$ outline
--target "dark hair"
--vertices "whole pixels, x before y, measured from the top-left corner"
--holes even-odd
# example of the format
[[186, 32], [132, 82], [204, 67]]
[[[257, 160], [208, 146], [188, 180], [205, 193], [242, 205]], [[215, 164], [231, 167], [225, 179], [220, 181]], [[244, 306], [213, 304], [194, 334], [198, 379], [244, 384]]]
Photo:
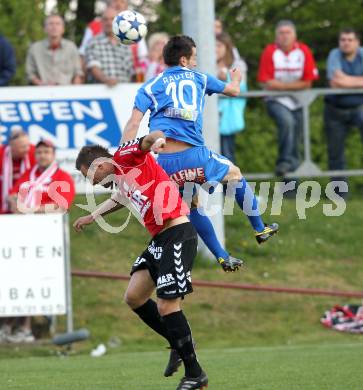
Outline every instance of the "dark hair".
[[339, 34], [339, 38], [340, 38], [342, 34], [354, 34], [357, 39], [360, 40], [360, 35], [355, 29], [348, 27], [350, 28], [344, 28], [341, 30], [340, 30]]
[[188, 59], [191, 57], [193, 47], [197, 47], [194, 41], [191, 37], [183, 35], [178, 35], [170, 38], [168, 42], [165, 46], [163, 50], [163, 56], [165, 64], [169, 66], [175, 66], [179, 65], [180, 58], [184, 56]]
[[102, 146], [98, 145], [93, 145], [89, 146], [83, 146], [79, 153], [76, 160], [76, 170], [80, 170], [83, 165], [87, 168], [88, 168], [92, 165], [93, 161], [101, 157], [112, 157], [112, 156], [108, 150], [108, 149]]
[[233, 45], [231, 37], [226, 33], [221, 33], [216, 36], [216, 40], [220, 42], [225, 46], [226, 50], [225, 57], [224, 55], [223, 61], [225, 65], [229, 68], [233, 65], [234, 60], [233, 51]]

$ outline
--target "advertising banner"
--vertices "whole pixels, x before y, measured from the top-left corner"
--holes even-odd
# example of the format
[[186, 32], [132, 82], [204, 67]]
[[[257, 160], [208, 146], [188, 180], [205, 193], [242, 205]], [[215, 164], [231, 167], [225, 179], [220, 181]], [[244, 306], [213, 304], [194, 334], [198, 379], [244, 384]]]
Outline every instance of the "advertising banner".
[[[85, 190], [85, 181], [75, 169], [75, 159], [80, 148], [85, 145], [98, 144], [113, 150], [118, 147], [124, 128], [131, 114], [135, 96], [140, 84], [120, 84], [112, 88], [102, 85], [56, 86], [41, 86], [14, 87], [0, 88], [0, 143], [7, 143], [10, 132], [15, 127], [20, 126], [29, 133], [31, 142], [35, 144], [41, 139], [49, 139], [57, 146], [57, 159], [61, 167], [73, 175], [75, 180], [77, 192], [82, 194]], [[145, 117], [139, 130], [139, 136], [148, 132], [148, 119]]]
[[66, 254], [63, 217], [61, 214], [44, 214], [22, 215], [0, 215], [0, 317], [12, 317], [38, 315], [58, 315], [65, 314], [67, 309], [66, 300]]

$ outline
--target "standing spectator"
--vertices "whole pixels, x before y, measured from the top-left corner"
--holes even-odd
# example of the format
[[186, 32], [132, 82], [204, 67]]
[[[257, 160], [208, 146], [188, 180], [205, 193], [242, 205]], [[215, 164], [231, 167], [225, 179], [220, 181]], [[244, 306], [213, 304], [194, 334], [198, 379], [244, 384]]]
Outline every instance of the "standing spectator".
[[160, 32], [160, 33], [151, 34], [148, 40], [148, 51], [149, 53], [146, 62], [145, 82], [156, 76], [160, 73], [163, 72], [166, 67], [164, 62], [163, 55], [163, 49], [169, 39], [169, 37], [167, 33]]
[[[45, 213], [54, 212], [62, 212], [69, 209], [73, 201], [75, 194], [75, 190], [73, 180], [69, 174], [58, 168], [55, 158], [55, 147], [50, 141], [42, 140], [37, 143], [35, 150], [36, 165], [26, 171], [17, 181], [11, 191], [8, 199], [10, 207], [12, 213], [27, 212]], [[34, 341], [31, 324], [31, 317], [19, 317], [6, 324], [11, 327], [7, 330], [6, 341], [15, 343], [32, 342]]]
[[[141, 41], [137, 43], [130, 46], [131, 48], [133, 58], [134, 68], [139, 78], [140, 79], [135, 81], [143, 81], [145, 69], [145, 62], [147, 59], [147, 55], [148, 53], [145, 41], [143, 38]], [[103, 27], [102, 18], [97, 17], [90, 22], [86, 28], [79, 50], [84, 63], [85, 61], [86, 49], [92, 38], [103, 32]], [[108, 6], [115, 9], [117, 14], [126, 10], [128, 10], [129, 5], [127, 0], [108, 0], [107, 3]]]
[[[231, 162], [235, 163], [235, 135], [244, 129], [244, 111], [246, 103], [246, 98], [232, 98], [224, 97], [218, 99], [218, 106], [220, 118], [219, 123], [219, 130], [221, 137], [221, 154], [228, 158]], [[234, 60], [233, 55], [233, 44], [231, 39], [226, 33], [222, 33], [216, 36], [216, 53], [218, 73], [218, 78], [229, 83], [230, 79], [229, 70], [237, 67], [241, 70], [242, 76], [242, 80], [240, 86], [241, 92], [246, 91], [247, 87], [246, 77], [247, 69], [246, 63], [242, 60]]]
[[103, 28], [103, 33], [98, 34], [95, 38], [92, 39], [86, 49], [86, 65], [94, 82], [104, 83], [111, 87], [121, 82], [130, 82], [134, 73], [133, 62], [131, 48], [125, 45], [120, 45], [112, 30], [112, 24], [113, 18], [117, 15], [117, 11], [113, 8], [109, 7], [104, 12], [102, 16]]
[[35, 154], [34, 156], [35, 148], [30, 143], [28, 135], [21, 129], [16, 129], [11, 133], [8, 145], [0, 145], [0, 214], [9, 212], [9, 206], [8, 208], [7, 198], [11, 189], [22, 174], [28, 169], [35, 165]]
[[73, 42], [63, 38], [64, 32], [64, 19], [59, 15], [51, 15], [46, 18], [44, 28], [47, 38], [32, 44], [28, 51], [26, 61], [26, 73], [28, 81], [34, 85], [56, 85], [79, 84], [83, 81], [83, 75], [80, 58], [77, 48]]
[[[217, 36], [223, 33], [224, 33], [224, 28], [222, 20], [220, 18], [216, 18], [215, 20], [214, 27], [215, 36]], [[237, 49], [234, 45], [232, 49], [233, 53], [233, 59], [236, 61], [241, 59], [238, 49]]]
[[[304, 43], [297, 41], [296, 31], [294, 23], [288, 20], [281, 20], [276, 27], [276, 41], [265, 48], [260, 59], [260, 63], [258, 75], [258, 81], [262, 84], [265, 89], [273, 91], [285, 91], [300, 90], [311, 88], [313, 80], [318, 79], [318, 73], [313, 56], [310, 50]], [[301, 107], [297, 101], [290, 97], [266, 98], [267, 110], [269, 115], [275, 121], [278, 132], [279, 154], [276, 165], [276, 175], [283, 176], [287, 173], [296, 170], [299, 165], [299, 150], [302, 126], [302, 112]]]
[[16, 60], [14, 51], [12, 47], [8, 41], [4, 37], [0, 35], [0, 86], [7, 86], [12, 78], [15, 74], [16, 70]]
[[[345, 140], [349, 130], [352, 127], [359, 127], [363, 141], [363, 94], [350, 94], [348, 95], [329, 95], [325, 97], [324, 119], [324, 123], [328, 146], [328, 161], [330, 170], [340, 170], [345, 169]], [[358, 33], [354, 30], [349, 28], [341, 31], [339, 35], [339, 47], [331, 50], [328, 57], [327, 64], [327, 77], [331, 88], [363, 88], [363, 47], [360, 47], [360, 39]], [[343, 176], [335, 180], [346, 180]], [[341, 192], [340, 196], [345, 196]]]

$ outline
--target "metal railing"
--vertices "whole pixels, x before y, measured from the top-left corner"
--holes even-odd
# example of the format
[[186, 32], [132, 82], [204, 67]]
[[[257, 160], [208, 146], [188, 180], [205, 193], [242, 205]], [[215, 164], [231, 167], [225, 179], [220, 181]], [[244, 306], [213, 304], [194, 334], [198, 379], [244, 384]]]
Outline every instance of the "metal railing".
[[[363, 169], [330, 170], [324, 171], [319, 168], [316, 163], [313, 162], [311, 154], [310, 121], [309, 115], [311, 103], [319, 96], [343, 94], [352, 94], [363, 93], [363, 89], [342, 89], [320, 88], [309, 89], [298, 91], [282, 91], [282, 92], [262, 90], [263, 91], [252, 91], [241, 93], [240, 97], [253, 98], [259, 98], [285, 96], [290, 96], [297, 100], [301, 105], [303, 117], [303, 133], [304, 157], [302, 162], [296, 170], [287, 174], [286, 178], [320, 177], [338, 177], [363, 176]], [[244, 175], [248, 179], [270, 179], [276, 176], [274, 173], [249, 173]]]

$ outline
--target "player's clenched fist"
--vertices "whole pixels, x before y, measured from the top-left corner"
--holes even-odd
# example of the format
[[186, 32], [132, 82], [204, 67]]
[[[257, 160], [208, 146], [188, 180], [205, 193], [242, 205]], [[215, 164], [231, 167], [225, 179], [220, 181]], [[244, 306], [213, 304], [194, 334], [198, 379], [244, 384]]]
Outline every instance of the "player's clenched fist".
[[159, 153], [165, 148], [166, 142], [165, 138], [158, 138], [153, 144], [151, 147], [151, 149], [153, 152], [158, 154]]
[[79, 218], [75, 221], [73, 225], [74, 229], [78, 232], [82, 231], [83, 227], [92, 223], [93, 223], [94, 219], [92, 215], [88, 215]]

